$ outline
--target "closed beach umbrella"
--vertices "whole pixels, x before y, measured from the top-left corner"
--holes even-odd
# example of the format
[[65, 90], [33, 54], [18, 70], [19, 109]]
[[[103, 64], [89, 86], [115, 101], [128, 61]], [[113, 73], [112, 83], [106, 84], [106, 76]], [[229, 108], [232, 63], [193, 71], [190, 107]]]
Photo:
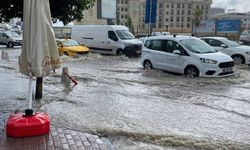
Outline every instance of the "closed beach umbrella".
[[52, 25], [49, 3], [49, 0], [24, 0], [24, 11], [23, 20], [24, 24], [23, 33], [23, 43], [22, 50], [19, 62], [20, 72], [28, 76], [29, 78], [29, 94], [28, 98], [29, 102], [29, 108], [25, 110], [25, 116], [19, 113], [9, 116], [6, 127], [6, 135], [13, 137], [19, 137], [34, 136], [41, 135], [49, 133], [50, 127], [50, 121], [47, 113], [37, 113], [33, 114], [32, 105], [32, 77], [43, 77], [49, 74], [50, 70], [55, 69], [59, 67], [60, 63], [56, 42], [54, 36]]
[[24, 0], [23, 25], [23, 41], [22, 50], [20, 58], [19, 63], [20, 72], [30, 77], [29, 88], [29, 110], [32, 106], [32, 77], [44, 77], [48, 75], [50, 71], [59, 67], [60, 65], [60, 61], [54, 34], [52, 24], [51, 15], [50, 11], [49, 0]]

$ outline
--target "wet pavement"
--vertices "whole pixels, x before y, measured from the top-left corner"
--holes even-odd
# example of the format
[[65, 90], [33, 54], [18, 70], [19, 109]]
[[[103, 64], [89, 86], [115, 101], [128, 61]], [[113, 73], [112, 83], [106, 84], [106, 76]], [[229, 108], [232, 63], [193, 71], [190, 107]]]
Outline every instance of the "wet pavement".
[[[108, 137], [115, 149], [121, 150], [132, 149], [155, 149], [157, 150], [166, 149], [234, 149], [245, 150], [250, 149], [250, 102], [249, 98], [250, 82], [250, 70], [249, 66], [237, 66], [236, 72], [234, 76], [223, 78], [200, 78], [190, 79], [183, 76], [171, 74], [156, 70], [147, 71], [143, 70], [138, 58], [133, 58], [110, 56], [104, 56], [96, 54], [92, 54], [79, 58], [61, 57], [63, 63], [63, 67], [69, 67], [69, 72], [78, 82], [77, 86], [66, 88], [61, 84], [61, 70], [58, 69], [56, 73], [44, 78], [44, 98], [40, 101], [34, 101], [34, 107], [36, 110], [49, 112], [53, 124], [58, 124], [62, 127], [80, 132], [87, 131], [91, 133], [97, 133], [102, 136]], [[28, 82], [26, 78], [18, 73], [17, 58], [19, 54], [19, 49], [8, 50], [10, 54], [10, 61], [0, 60], [0, 71], [1, 93], [0, 104], [5, 111], [13, 112], [14, 110], [27, 107], [26, 97]]]

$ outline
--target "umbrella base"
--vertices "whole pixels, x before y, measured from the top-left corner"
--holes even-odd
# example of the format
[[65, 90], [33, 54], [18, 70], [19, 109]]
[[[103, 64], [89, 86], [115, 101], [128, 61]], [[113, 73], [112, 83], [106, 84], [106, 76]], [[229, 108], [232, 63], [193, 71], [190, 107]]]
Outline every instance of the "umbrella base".
[[36, 113], [33, 115], [24, 115], [20, 113], [16, 114], [11, 114], [8, 119], [7, 121], [6, 128], [6, 132], [7, 136], [13, 137], [16, 138], [26, 137], [33, 136], [38, 136], [43, 135], [49, 133], [50, 129], [50, 122], [48, 114], [40, 113]]

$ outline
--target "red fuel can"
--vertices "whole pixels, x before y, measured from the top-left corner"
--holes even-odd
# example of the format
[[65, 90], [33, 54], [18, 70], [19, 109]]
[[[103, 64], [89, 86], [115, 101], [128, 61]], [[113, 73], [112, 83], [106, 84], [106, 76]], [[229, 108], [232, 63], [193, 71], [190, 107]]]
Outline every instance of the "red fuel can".
[[14, 137], [16, 138], [21, 137], [36, 136], [43, 135], [49, 133], [50, 129], [50, 122], [48, 114], [44, 113], [35, 113], [34, 115], [26, 116], [20, 113], [16, 114], [11, 114], [8, 119], [7, 121], [6, 128], [6, 132], [7, 136]]

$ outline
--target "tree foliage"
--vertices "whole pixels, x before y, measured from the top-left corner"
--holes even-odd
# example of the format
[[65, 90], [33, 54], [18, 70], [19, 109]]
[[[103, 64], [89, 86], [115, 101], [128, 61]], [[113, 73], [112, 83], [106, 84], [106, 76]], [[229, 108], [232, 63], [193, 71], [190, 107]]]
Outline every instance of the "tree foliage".
[[198, 27], [200, 24], [202, 14], [203, 16], [203, 11], [200, 9], [195, 9], [194, 13], [193, 14], [193, 22], [196, 27]]
[[128, 17], [128, 19], [126, 23], [125, 22], [125, 27], [126, 25], [133, 34], [134, 34], [134, 27], [131, 17]]
[[[74, 20], [81, 20], [83, 17], [82, 11], [87, 9], [93, 6], [95, 0], [48, 0], [50, 1], [50, 5], [52, 18], [61, 20], [64, 24], [66, 24]], [[3, 21], [7, 21], [6, 22], [15, 17], [19, 17], [22, 18], [23, 8], [23, 0], [1, 0], [0, 3], [0, 17]]]
[[203, 11], [202, 10], [197, 8], [197, 10], [196, 8], [193, 14], [193, 24], [195, 25], [196, 29], [195, 33], [196, 31], [197, 33], [197, 27], [201, 26], [200, 25], [201, 17], [203, 15]]

